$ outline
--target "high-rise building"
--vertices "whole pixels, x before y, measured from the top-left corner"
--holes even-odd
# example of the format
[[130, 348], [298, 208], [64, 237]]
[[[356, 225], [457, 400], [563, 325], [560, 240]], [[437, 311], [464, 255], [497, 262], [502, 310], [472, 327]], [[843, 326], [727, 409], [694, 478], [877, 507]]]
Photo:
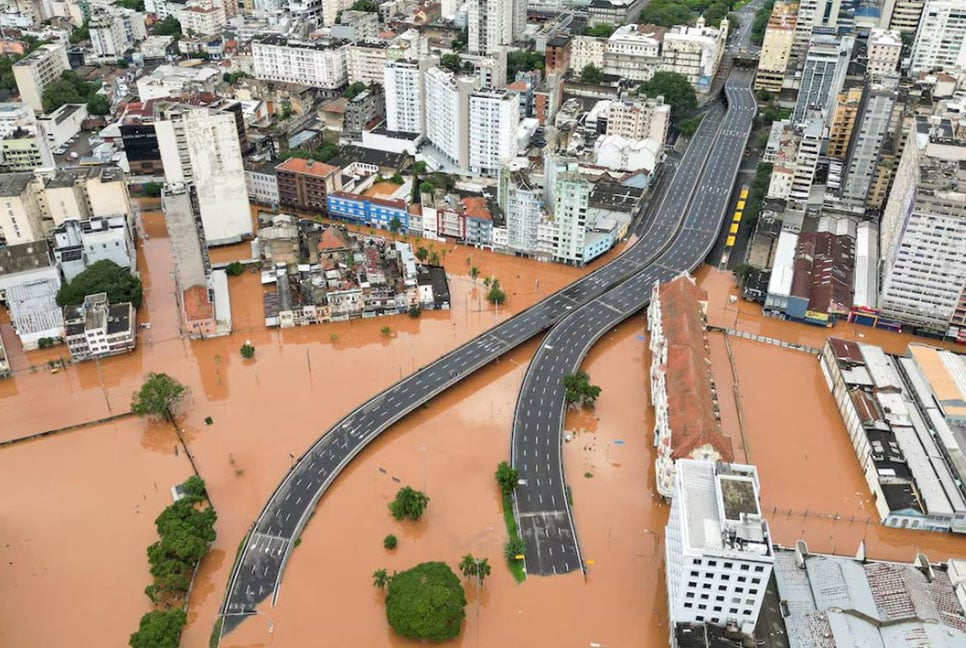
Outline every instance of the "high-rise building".
[[837, 38], [821, 36], [816, 36], [811, 41], [805, 59], [799, 92], [793, 115], [793, 123], [801, 123], [807, 116], [808, 111], [819, 110], [824, 119], [828, 119], [836, 96], [843, 86], [854, 42], [852, 37]]
[[320, 39], [310, 42], [304, 42], [286, 39], [278, 35], [272, 35], [252, 42], [252, 58], [255, 78], [312, 86], [325, 89], [334, 90], [342, 87], [347, 82], [347, 73], [345, 41], [334, 39]]
[[820, 33], [829, 34], [834, 33], [838, 23], [842, 0], [799, 0], [799, 5], [795, 37], [792, 49], [792, 56], [800, 59], [807, 49], [814, 33]]
[[803, 126], [795, 161], [789, 196], [789, 201], [805, 205], [809, 199], [818, 161], [820, 156], [825, 135], [824, 121], [819, 116], [813, 115]]
[[682, 74], [699, 90], [707, 92], [716, 73], [725, 49], [729, 30], [729, 23], [726, 17], [722, 19], [718, 28], [706, 26], [703, 16], [698, 18], [694, 26], [680, 25], [672, 27], [664, 34], [661, 52], [661, 70]]
[[758, 475], [755, 466], [685, 459], [679, 459], [675, 464], [674, 492], [671, 510], [665, 532], [665, 561], [669, 616], [669, 631], [673, 633], [677, 624], [706, 623], [721, 626], [735, 625], [748, 635], [754, 630], [774, 564], [774, 557], [769, 526], [762, 516]]
[[828, 142], [826, 154], [829, 158], [844, 160], [847, 154], [856, 122], [856, 116], [859, 110], [863, 95], [863, 86], [854, 85], [843, 90], [836, 97], [829, 124]]
[[880, 152], [888, 130], [897, 97], [898, 76], [883, 77], [879, 82], [867, 82], [863, 92], [846, 158], [844, 179], [841, 192], [843, 198], [848, 204], [858, 207], [865, 207], [871, 185], [874, 178]]
[[576, 163], [559, 163], [548, 159], [546, 163], [548, 167], [555, 167], [552, 176], [552, 209], [556, 238], [554, 242], [553, 256], [555, 261], [579, 266], [584, 264], [584, 258], [589, 201], [594, 186], [579, 174]]
[[517, 94], [503, 89], [484, 89], [472, 93], [470, 97], [469, 110], [469, 161], [470, 171], [477, 175], [496, 175], [505, 162], [515, 157], [517, 153], [517, 129], [519, 122], [519, 111]]
[[34, 177], [32, 173], [0, 173], [0, 239], [7, 246], [29, 243], [43, 239], [45, 234], [42, 222], [40, 207], [32, 185]]
[[670, 120], [670, 107], [660, 96], [655, 98], [642, 97], [611, 102], [608, 110], [606, 135], [620, 135], [630, 139], [641, 140], [650, 138], [655, 140], [662, 145], [665, 143]]
[[0, 171], [9, 172], [32, 171], [39, 167], [52, 167], [54, 162], [49, 143], [38, 123], [32, 107], [26, 103], [16, 102], [0, 103]]
[[228, 102], [206, 106], [160, 102], [156, 106], [155, 130], [166, 180], [169, 184], [193, 182], [208, 245], [220, 245], [234, 243], [252, 236], [253, 230], [245, 179], [245, 173], [241, 151], [241, 138], [244, 134], [244, 122], [238, 103]]
[[966, 5], [960, 0], [927, 0], [924, 6], [912, 50], [910, 73], [914, 75], [924, 71], [929, 71], [937, 69], [966, 68]]
[[108, 9], [99, 9], [90, 17], [88, 25], [90, 34], [91, 45], [95, 55], [100, 58], [120, 58], [138, 43], [147, 37], [147, 33], [143, 13], [118, 7], [112, 7]]
[[966, 285], [966, 143], [955, 138], [950, 122], [944, 122], [930, 130], [919, 120], [915, 133], [910, 133], [901, 159], [882, 221], [882, 245], [883, 284], [880, 301], [883, 314], [912, 326], [939, 334], [947, 334]]
[[423, 76], [428, 68], [437, 63], [437, 58], [423, 59], [419, 63], [400, 60], [387, 63], [384, 69], [384, 83], [386, 110], [386, 122], [388, 130], [395, 132], [415, 133], [424, 134], [424, 89]]
[[901, 37], [898, 31], [874, 29], [870, 31], [867, 43], [867, 54], [868, 58], [867, 67], [868, 72], [873, 75], [890, 74], [897, 70], [901, 55], [902, 45]]
[[44, 44], [29, 55], [13, 64], [13, 72], [22, 101], [28, 104], [36, 111], [43, 112], [42, 95], [45, 88], [52, 82], [60, 78], [62, 72], [70, 69], [66, 51], [66, 43]]
[[765, 32], [761, 48], [755, 84], [755, 89], [761, 89], [776, 93], [780, 92], [795, 38], [796, 27], [798, 19], [798, 2], [791, 0], [784, 0], [774, 4]]
[[469, 110], [470, 96], [478, 87], [477, 77], [465, 76], [458, 76], [447, 70], [435, 66], [425, 72], [425, 137], [445, 156], [448, 161], [460, 169], [467, 169], [469, 165]]
[[505, 216], [507, 232], [507, 246], [512, 253], [530, 255], [537, 251], [538, 231], [542, 215], [542, 196], [540, 190], [534, 184], [528, 172], [504, 167], [501, 171], [499, 201]]
[[525, 24], [526, 1], [517, 0], [470, 0], [468, 8], [468, 48], [471, 53], [485, 55], [495, 52], [499, 46], [509, 45], [513, 42], [514, 26], [514, 19], [521, 3], [523, 7]]
[[[891, 12], [888, 25], [890, 29], [903, 33], [914, 33], [918, 28], [925, 0], [887, 0], [886, 7], [891, 3]], [[883, 15], [887, 14], [884, 10]]]

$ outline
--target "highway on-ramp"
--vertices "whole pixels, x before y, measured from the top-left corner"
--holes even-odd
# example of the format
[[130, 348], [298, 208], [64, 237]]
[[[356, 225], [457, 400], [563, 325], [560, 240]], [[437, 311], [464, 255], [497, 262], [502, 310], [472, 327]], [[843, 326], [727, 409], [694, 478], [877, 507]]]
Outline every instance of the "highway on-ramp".
[[654, 282], [666, 281], [701, 264], [718, 236], [757, 108], [750, 87], [754, 72], [736, 67], [724, 85], [728, 108], [720, 128], [708, 129], [703, 136], [714, 136], [711, 155], [697, 180], [681, 174], [688, 160], [684, 161], [674, 182], [698, 182], [694, 193], [682, 185], [676, 193], [673, 183], [661, 208], [665, 214], [680, 213], [683, 226], [659, 258], [622, 283], [568, 315], [546, 335], [528, 367], [515, 411], [511, 441], [511, 463], [519, 472], [520, 482], [515, 493], [515, 512], [522, 537], [526, 542], [526, 572], [543, 575], [566, 573], [584, 567], [566, 489], [561, 454], [565, 409], [564, 375], [575, 373], [592, 344], [609, 330], [647, 305]]
[[[659, 210], [647, 225], [646, 235], [619, 257], [531, 307], [492, 328], [378, 394], [355, 409], [328, 430], [296, 461], [263, 508], [242, 545], [231, 574], [222, 609], [222, 634], [229, 632], [247, 617], [256, 613], [256, 607], [270, 596], [274, 602], [285, 565], [295, 543], [319, 499], [349, 462], [382, 432], [424, 403], [512, 349], [549, 328], [567, 315], [649, 265], [672, 240], [680, 225], [680, 213]], [[707, 158], [713, 138], [696, 136], [691, 148], [682, 160], [672, 182], [688, 177], [692, 187]], [[704, 119], [704, 132], [717, 129], [724, 115], [724, 107], [716, 102]]]

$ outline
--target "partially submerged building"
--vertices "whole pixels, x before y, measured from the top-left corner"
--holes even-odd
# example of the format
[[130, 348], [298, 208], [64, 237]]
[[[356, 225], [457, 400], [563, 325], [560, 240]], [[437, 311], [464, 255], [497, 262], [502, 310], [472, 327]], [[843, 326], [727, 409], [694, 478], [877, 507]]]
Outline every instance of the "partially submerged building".
[[64, 318], [66, 329], [66, 340], [73, 362], [104, 358], [134, 350], [136, 341], [136, 315], [133, 305], [129, 302], [114, 304], [109, 304], [106, 292], [85, 296], [83, 304], [64, 307]]
[[729, 462], [734, 459], [731, 441], [722, 434], [716, 391], [711, 371], [710, 356], [706, 332], [707, 293], [697, 286], [693, 278], [685, 274], [669, 282], [655, 283], [648, 312], [648, 326], [652, 356], [650, 379], [650, 390], [655, 419], [654, 444], [657, 448], [655, 468], [657, 490], [666, 499], [673, 494], [674, 462], [684, 458]]

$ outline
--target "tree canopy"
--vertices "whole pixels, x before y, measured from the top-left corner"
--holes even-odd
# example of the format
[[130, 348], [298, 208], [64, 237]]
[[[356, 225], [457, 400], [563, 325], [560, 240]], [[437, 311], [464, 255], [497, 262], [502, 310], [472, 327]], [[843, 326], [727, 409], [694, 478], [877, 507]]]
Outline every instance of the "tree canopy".
[[672, 121], [676, 121], [697, 107], [697, 99], [695, 91], [686, 77], [677, 72], [657, 71], [651, 79], [641, 84], [638, 91], [650, 97], [664, 96], [664, 101], [670, 106]]
[[601, 23], [591, 27], [590, 25], [584, 29], [583, 35], [595, 37], [606, 38], [610, 37], [616, 30], [616, 28], [613, 24], [605, 23]]
[[462, 63], [460, 55], [456, 53], [450, 54], [443, 54], [440, 59], [440, 67], [448, 70], [457, 75], [462, 70]]
[[598, 84], [602, 79], [603, 75], [600, 69], [592, 64], [588, 64], [580, 71], [580, 80], [585, 83]]
[[357, 0], [351, 5], [350, 10], [372, 13], [378, 13], [378, 7], [377, 3], [370, 0]]
[[638, 22], [669, 27], [677, 25], [690, 24], [700, 16], [704, 16], [707, 25], [717, 27], [722, 18], [726, 17], [738, 0], [652, 0], [639, 14]]
[[545, 57], [538, 52], [521, 50], [509, 52], [507, 55], [507, 78], [511, 80], [515, 78], [517, 72], [538, 69], [542, 71], [545, 69]]
[[495, 475], [496, 480], [502, 493], [509, 495], [515, 490], [519, 478], [518, 471], [510, 466], [506, 461], [499, 462]]
[[131, 410], [135, 415], [150, 418], [165, 419], [171, 416], [187, 394], [187, 388], [175, 379], [164, 373], [149, 373], [140, 390], [134, 393], [132, 397]]
[[130, 635], [129, 644], [130, 648], [178, 648], [181, 632], [186, 622], [187, 618], [185, 611], [179, 608], [174, 608], [166, 611], [156, 610], [142, 616], [138, 631]]
[[408, 486], [404, 486], [398, 491], [394, 500], [389, 504], [389, 508], [392, 515], [396, 520], [402, 520], [406, 518], [416, 521], [420, 518], [430, 500], [428, 496], [424, 493]]
[[44, 88], [41, 98], [44, 112], [49, 113], [66, 104], [75, 103], [82, 103], [89, 104], [89, 111], [94, 114], [106, 114], [107, 110], [103, 108], [106, 103], [106, 98], [94, 101], [99, 88], [96, 84], [86, 82], [72, 70], [65, 70], [58, 79], [50, 83]]
[[577, 403], [586, 407], [594, 405], [601, 391], [600, 387], [591, 384], [589, 374], [585, 371], [579, 370], [574, 374], [569, 374], [564, 377], [565, 396], [567, 403]]
[[359, 81], [349, 85], [343, 92], [342, 96], [350, 100], [354, 99], [355, 97], [366, 89], [365, 83]]
[[291, 156], [306, 159], [311, 159], [320, 162], [326, 163], [340, 154], [340, 150], [337, 144], [330, 142], [322, 142], [319, 146], [313, 149], [298, 149], [289, 151]]
[[395, 574], [389, 581], [385, 602], [387, 619], [393, 630], [404, 637], [417, 640], [425, 639], [435, 642], [442, 642], [459, 636], [465, 616], [466, 597], [459, 579], [449, 566], [441, 562], [424, 562], [411, 569]]
[[163, 35], [180, 36], [182, 33], [182, 28], [180, 23], [174, 16], [170, 16], [156, 23], [155, 24], [151, 34], [156, 35]]
[[68, 284], [63, 285], [58, 292], [56, 299], [58, 306], [77, 305], [82, 304], [85, 296], [103, 292], [107, 293], [108, 301], [112, 304], [131, 302], [135, 308], [140, 307], [142, 300], [142, 288], [140, 280], [125, 269], [108, 259], [104, 259], [96, 262], [79, 274]]

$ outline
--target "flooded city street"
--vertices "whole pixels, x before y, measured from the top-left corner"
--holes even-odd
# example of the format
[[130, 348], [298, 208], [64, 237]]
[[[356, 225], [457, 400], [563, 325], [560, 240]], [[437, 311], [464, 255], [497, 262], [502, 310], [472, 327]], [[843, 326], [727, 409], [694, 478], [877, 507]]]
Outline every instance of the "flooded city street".
[[[406, 646], [385, 623], [381, 595], [370, 583], [374, 569], [402, 570], [424, 560], [444, 560], [454, 567], [465, 552], [489, 559], [493, 569], [480, 594], [467, 583], [467, 619], [462, 636], [452, 646], [667, 645], [663, 568], [663, 531], [669, 507], [654, 495], [652, 424], [647, 387], [649, 358], [642, 315], [636, 315], [596, 344], [583, 367], [603, 390], [596, 410], [570, 412], [563, 451], [578, 535], [589, 573], [514, 582], [501, 557], [506, 533], [493, 471], [508, 455], [511, 417], [525, 368], [538, 343], [531, 341], [456, 386], [385, 433], [354, 461], [324, 497], [284, 572], [276, 605], [247, 620], [221, 644], [240, 647], [325, 645]], [[0, 328], [15, 375], [0, 382], [1, 441], [124, 413], [146, 373], [164, 371], [189, 386], [193, 395], [178, 422], [218, 514], [218, 538], [195, 579], [182, 647], [207, 647], [237, 549], [263, 504], [293, 461], [331, 424], [374, 393], [587, 271], [453, 246], [444, 257], [452, 296], [452, 310], [277, 330], [264, 328], [259, 275], [247, 273], [231, 279], [233, 336], [192, 342], [180, 336], [170, 251], [161, 214], [146, 211], [139, 261], [146, 290], [137, 350], [133, 354], [51, 370], [46, 363], [68, 353], [64, 347], [23, 354], [6, 318]], [[149, 580], [145, 548], [156, 539], [153, 520], [170, 501], [169, 487], [189, 476], [192, 470], [171, 426], [126, 418], [0, 449], [0, 482], [12, 496], [3, 499], [0, 544], [4, 548], [1, 643], [10, 646], [62, 645], [65, 635], [82, 645], [124, 645], [150, 603], [143, 591]], [[745, 434], [741, 435], [728, 355], [722, 334], [709, 334], [725, 430], [760, 469], [763, 502], [777, 541], [787, 545], [804, 536], [813, 550], [851, 554], [864, 537], [871, 557], [908, 560], [920, 549], [935, 561], [966, 554], [964, 538], [881, 528], [837, 411], [813, 356], [746, 340], [731, 339]], [[827, 335], [858, 336], [897, 352], [910, 338], [859, 327], [826, 330], [763, 318], [753, 303], [728, 304], [732, 276], [706, 269], [699, 276], [710, 296], [709, 321], [818, 347]], [[425, 490], [432, 502], [420, 523], [396, 523], [386, 508], [401, 483]], [[483, 299], [482, 277], [498, 276], [509, 300], [498, 312]], [[248, 257], [248, 244], [213, 250], [215, 263]], [[241, 360], [238, 348], [248, 339], [257, 348], [254, 360]], [[381, 539], [391, 532], [399, 537], [398, 549], [386, 551]]]

